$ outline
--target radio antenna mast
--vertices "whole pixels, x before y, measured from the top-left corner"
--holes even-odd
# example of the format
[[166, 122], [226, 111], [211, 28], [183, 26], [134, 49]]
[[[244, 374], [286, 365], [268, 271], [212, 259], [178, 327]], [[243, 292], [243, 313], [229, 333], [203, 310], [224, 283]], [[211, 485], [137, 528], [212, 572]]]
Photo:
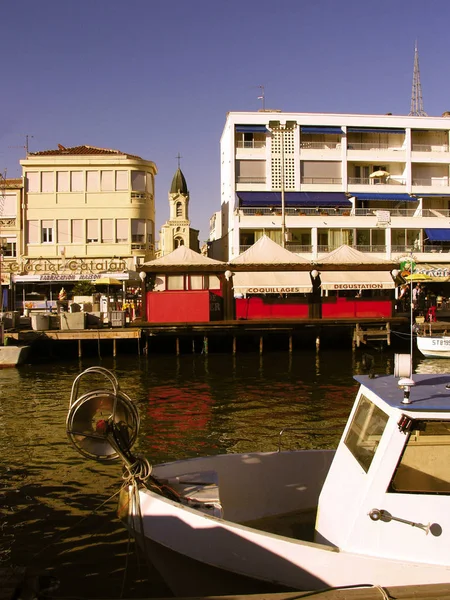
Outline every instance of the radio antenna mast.
[[413, 80], [412, 87], [411, 104], [409, 116], [428, 116], [426, 112], [424, 111], [420, 78], [419, 59], [418, 54], [417, 39], [415, 45], [414, 63]]

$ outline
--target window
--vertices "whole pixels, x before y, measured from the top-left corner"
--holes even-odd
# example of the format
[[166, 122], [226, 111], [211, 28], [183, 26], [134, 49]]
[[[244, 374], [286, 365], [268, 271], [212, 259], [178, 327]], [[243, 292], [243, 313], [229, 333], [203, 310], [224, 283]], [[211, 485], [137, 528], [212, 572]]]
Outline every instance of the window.
[[69, 172], [67, 171], [59, 171], [56, 173], [57, 177], [57, 191], [60, 192], [69, 192], [70, 190], [69, 179]]
[[201, 275], [190, 275], [189, 280], [190, 278], [190, 289], [193, 290], [200, 290], [204, 289], [203, 276]]
[[236, 160], [236, 183], [265, 183], [266, 179], [266, 161], [258, 160]]
[[110, 170], [107, 171], [101, 171], [101, 191], [114, 191], [115, 187], [114, 186], [114, 171]]
[[101, 222], [101, 239], [102, 243], [112, 243], [114, 242], [113, 235], [113, 224], [114, 224], [112, 219], [102, 219]]
[[87, 219], [86, 222], [86, 235], [87, 243], [94, 243], [99, 241], [98, 229], [98, 220], [96, 219]]
[[28, 172], [26, 173], [26, 177], [27, 191], [30, 193], [35, 193], [40, 191], [39, 182], [39, 173], [37, 172]]
[[84, 187], [83, 172], [81, 171], [73, 171], [70, 173], [71, 181], [71, 191], [74, 192], [82, 192], [84, 191]]
[[15, 257], [17, 256], [16, 245], [17, 247], [17, 242], [16, 238], [1, 238], [0, 242], [1, 244], [2, 253], [4, 257]]
[[181, 202], [177, 202], [176, 205], [176, 217], [182, 217], [183, 215], [183, 207]]
[[146, 176], [146, 190], [149, 194], [153, 194], [153, 178], [151, 173], [147, 173]]
[[43, 220], [41, 223], [41, 239], [42, 243], [53, 243], [54, 239], [53, 238], [53, 232], [54, 222], [51, 220]]
[[132, 243], [145, 243], [145, 221], [140, 219], [131, 219], [131, 225]]
[[27, 223], [27, 242], [31, 244], [35, 243], [39, 243], [40, 239], [39, 234], [39, 221], [37, 220], [28, 220]]
[[69, 230], [69, 220], [57, 220], [57, 242], [61, 244], [62, 243], [69, 243], [70, 241]]
[[391, 482], [388, 492], [425, 493], [441, 493], [450, 494], [450, 473], [448, 468], [450, 457], [450, 423], [446, 421], [419, 421], [414, 423], [410, 433], [404, 450]]
[[182, 238], [176, 237], [174, 240], [174, 247], [177, 248], [184, 245], [184, 240]]
[[86, 188], [88, 192], [96, 192], [100, 191], [100, 172], [98, 171], [87, 171], [86, 176]]
[[83, 231], [83, 220], [79, 219], [75, 219], [73, 220], [72, 221], [72, 227], [71, 225], [72, 233], [72, 243], [84, 243], [85, 239]]
[[128, 242], [129, 237], [128, 236], [128, 231], [129, 221], [126, 219], [117, 219], [116, 222], [116, 242], [119, 243], [124, 243]]
[[146, 176], [145, 172], [141, 171], [131, 171], [131, 179], [132, 191], [145, 192], [146, 190]]
[[0, 217], [17, 217], [17, 207], [18, 201], [16, 193], [10, 194], [6, 193], [2, 191], [1, 198], [3, 206], [0, 205]]
[[54, 172], [42, 172], [41, 175], [41, 191], [44, 193], [53, 193], [55, 190], [55, 181]]
[[184, 290], [184, 276], [182, 275], [171, 275], [166, 277], [166, 289], [169, 290]]
[[368, 471], [388, 420], [388, 416], [379, 408], [364, 396], [362, 395], [354, 415], [344, 442], [350, 451], [364, 470]]
[[127, 191], [128, 189], [128, 171], [116, 171], [116, 191]]

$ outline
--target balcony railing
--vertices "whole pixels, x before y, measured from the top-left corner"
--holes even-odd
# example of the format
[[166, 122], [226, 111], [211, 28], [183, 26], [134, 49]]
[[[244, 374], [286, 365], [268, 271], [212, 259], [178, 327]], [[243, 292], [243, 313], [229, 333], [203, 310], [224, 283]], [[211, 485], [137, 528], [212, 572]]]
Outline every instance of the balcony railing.
[[429, 178], [420, 178], [419, 179], [413, 178], [412, 185], [415, 186], [429, 186], [444, 187], [449, 185], [449, 178], [447, 177], [435, 178], [437, 177]]
[[386, 245], [376, 245], [369, 244], [371, 245], [357, 245], [353, 246], [355, 249], [361, 252], [370, 253], [385, 253], [386, 251]]
[[342, 178], [338, 177], [302, 177], [301, 179], [301, 183], [304, 184], [342, 184]]
[[333, 150], [341, 148], [341, 142], [309, 142], [305, 141], [300, 143], [300, 148], [305, 150], [309, 149], [314, 150]]
[[406, 180], [396, 176], [388, 176], [380, 178], [360, 177], [348, 177], [348, 185], [406, 185]]
[[356, 142], [349, 142], [346, 149], [350, 150], [367, 151], [377, 150], [388, 151], [386, 150], [398, 151], [405, 150], [402, 146], [395, 147], [387, 143]]
[[[325, 207], [322, 208], [318, 207], [313, 208], [309, 207], [299, 207], [295, 208], [291, 207], [286, 207], [285, 212], [286, 216], [318, 216], [324, 214], [332, 216], [337, 216], [341, 215], [346, 216], [350, 216], [350, 208], [345, 208], [339, 207], [335, 208]], [[281, 209], [280, 205], [275, 207], [251, 208], [243, 208], [239, 209], [242, 216], [277, 216], [281, 215]]]
[[419, 144], [413, 143], [412, 146], [412, 151], [421, 152], [448, 152], [449, 148], [448, 144], [437, 145], [431, 144], [433, 145], [427, 144]]
[[[329, 207], [296, 207], [298, 208], [286, 207], [285, 212], [286, 216], [319, 216], [323, 215], [334, 216], [340, 216], [375, 217], [378, 210], [387, 211], [391, 217], [423, 218], [450, 218], [450, 209], [441, 209], [437, 210], [431, 209], [397, 208], [390, 208], [374, 206], [370, 208], [357, 208], [355, 209], [339, 207], [335, 208]], [[281, 207], [250, 208], [243, 208], [239, 209], [241, 216], [281, 216]]]
[[312, 251], [312, 246], [311, 244], [307, 245], [302, 245], [295, 242], [289, 242], [286, 244], [286, 248], [290, 251], [294, 253], [311, 253]]
[[236, 148], [256, 149], [265, 148], [267, 143], [263, 140], [257, 140], [247, 141], [239, 140], [237, 141], [236, 142]]
[[238, 175], [236, 179], [236, 182], [246, 184], [250, 183], [261, 184], [265, 184], [266, 180], [266, 176], [242, 176]]

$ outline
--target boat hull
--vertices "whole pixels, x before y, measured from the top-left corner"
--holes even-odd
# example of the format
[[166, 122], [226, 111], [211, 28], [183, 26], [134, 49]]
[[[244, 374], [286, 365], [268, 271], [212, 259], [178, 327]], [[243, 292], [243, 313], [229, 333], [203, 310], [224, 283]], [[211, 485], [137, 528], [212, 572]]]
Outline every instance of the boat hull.
[[29, 346], [17, 346], [10, 345], [6, 346], [0, 346], [0, 368], [7, 368], [19, 366], [25, 362], [28, 356], [30, 348]]
[[450, 358], [450, 336], [417, 336], [417, 346], [420, 352], [427, 358]]
[[[282, 460], [277, 463], [281, 453], [256, 454], [227, 456], [222, 467], [220, 457], [172, 463], [165, 469], [154, 468], [159, 479], [164, 474], [169, 482], [180, 464], [179, 473], [188, 474], [186, 464], [190, 462], [197, 481], [213, 467], [219, 471], [218, 480], [225, 479], [223, 502], [223, 517], [218, 516], [214, 508], [213, 488], [205, 511], [174, 501], [146, 488], [129, 493], [126, 525], [149, 556], [170, 589], [176, 596], [203, 596], [257, 593], [287, 589], [304, 590], [316, 590], [321, 588], [354, 585], [359, 583], [389, 586], [449, 582], [450, 570], [446, 565], [432, 565], [342, 551], [334, 546], [306, 541], [295, 536], [259, 529], [248, 525], [251, 521], [248, 510], [255, 502], [263, 521], [265, 496], [270, 493], [270, 483], [276, 470], [282, 474], [295, 464]], [[321, 451], [301, 451], [293, 454], [306, 455], [308, 462], [299, 463], [295, 479], [274, 488], [283, 490], [282, 510], [287, 515], [295, 500], [304, 512], [315, 513], [321, 486], [327, 474], [332, 457]], [[251, 485], [253, 477], [258, 478], [262, 472], [267, 473], [268, 487], [262, 490]], [[240, 505], [229, 506], [227, 501], [236, 498], [238, 489], [243, 489]], [[238, 461], [251, 467], [239, 474]], [[226, 481], [227, 475], [236, 477], [236, 483]], [[251, 483], [244, 488], [244, 477]]]

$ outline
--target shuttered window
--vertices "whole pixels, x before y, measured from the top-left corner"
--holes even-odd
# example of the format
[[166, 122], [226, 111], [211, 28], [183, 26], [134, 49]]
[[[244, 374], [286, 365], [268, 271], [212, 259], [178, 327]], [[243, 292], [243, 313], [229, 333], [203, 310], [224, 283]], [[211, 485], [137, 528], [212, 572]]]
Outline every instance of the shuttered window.
[[98, 171], [87, 171], [86, 176], [86, 188], [88, 192], [96, 192], [100, 191], [100, 172]]
[[57, 191], [60, 192], [69, 192], [70, 190], [69, 177], [69, 172], [67, 171], [58, 171], [57, 174]]
[[119, 191], [127, 191], [128, 189], [128, 171], [116, 171], [116, 190]]
[[128, 231], [129, 221], [126, 219], [117, 219], [116, 222], [116, 241], [119, 243], [124, 243], [128, 242]]
[[101, 242], [104, 243], [112, 243], [114, 242], [113, 235], [113, 220], [111, 219], [102, 219], [101, 222]]
[[57, 242], [60, 243], [69, 243], [70, 241], [69, 230], [69, 220], [57, 220]]
[[84, 190], [84, 181], [83, 172], [81, 171], [72, 171], [70, 175], [71, 175], [71, 191], [74, 192], [83, 192]]
[[141, 171], [131, 171], [131, 177], [132, 189], [133, 191], [144, 192], [146, 191], [146, 181], [145, 172]]
[[35, 193], [40, 191], [39, 182], [39, 173], [37, 172], [26, 172], [27, 191], [31, 193]]
[[101, 171], [101, 191], [114, 191], [114, 171], [108, 171]]
[[17, 198], [16, 194], [6, 194], [2, 196], [3, 204], [2, 211], [0, 216], [5, 217], [17, 217]]
[[85, 237], [83, 231], [83, 220], [79, 219], [75, 219], [73, 220], [72, 221], [72, 243], [84, 243], [85, 239]]
[[98, 228], [98, 220], [96, 219], [87, 219], [86, 222], [86, 234], [87, 243], [91, 243], [100, 241], [99, 240]]
[[132, 219], [131, 224], [132, 242], [137, 243], [145, 243], [145, 220], [137, 219]]
[[39, 221], [37, 220], [28, 220], [27, 223], [27, 239], [28, 243], [33, 244], [38, 243], [40, 242], [40, 238]]
[[54, 193], [55, 189], [55, 179], [54, 172], [42, 172], [41, 175], [41, 189], [43, 193]]

